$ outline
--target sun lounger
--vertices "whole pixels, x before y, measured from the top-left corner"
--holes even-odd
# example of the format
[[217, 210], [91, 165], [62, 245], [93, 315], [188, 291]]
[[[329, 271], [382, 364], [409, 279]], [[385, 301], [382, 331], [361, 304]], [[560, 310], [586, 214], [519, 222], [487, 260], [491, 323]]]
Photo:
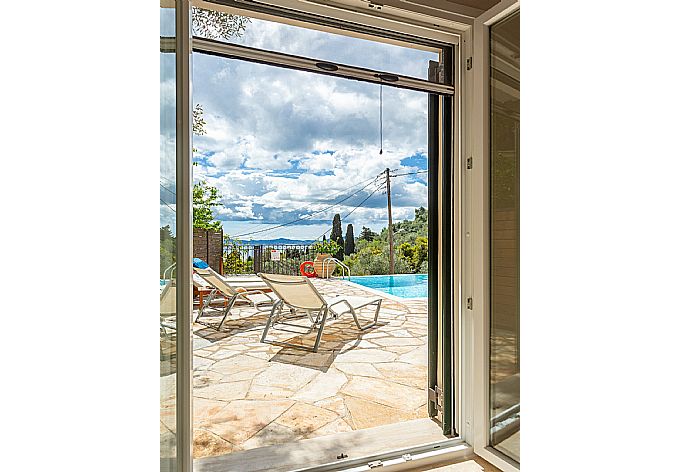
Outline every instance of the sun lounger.
[[[326, 319], [331, 314], [334, 318], [347, 313], [352, 315], [357, 326], [361, 331], [376, 325], [383, 298], [370, 298], [350, 296], [326, 297], [321, 294], [307, 277], [270, 274], [258, 274], [274, 292], [277, 298], [274, 303], [260, 342], [265, 342], [269, 329], [277, 323], [289, 326], [304, 328], [304, 326], [280, 321], [283, 317], [283, 308], [288, 307], [293, 314], [296, 310], [305, 311], [311, 320], [311, 325], [307, 334], [317, 329], [316, 339], [312, 347], [283, 342], [273, 341], [272, 343], [298, 348], [311, 350], [317, 353]], [[360, 322], [356, 312], [367, 306], [375, 307], [375, 314], [372, 322], [363, 326]]]
[[208, 286], [212, 287], [212, 291], [201, 304], [195, 321], [196, 323], [199, 319], [210, 306], [214, 298], [219, 295], [229, 299], [228, 305], [223, 310], [223, 317], [217, 328], [221, 327], [234, 305], [238, 301], [244, 301], [251, 304], [254, 308], [260, 311], [266, 311], [270, 309], [276, 298], [272, 293], [257, 289], [242, 291], [239, 286], [230, 284], [219, 274], [209, 267], [206, 268], [194, 267], [194, 272], [199, 275]]
[[[176, 307], [176, 289], [174, 281], [170, 280], [165, 283], [160, 292], [160, 329], [165, 339], [171, 342], [171, 336], [169, 331], [176, 331], [175, 317], [177, 312]], [[161, 345], [161, 355], [163, 353]]]

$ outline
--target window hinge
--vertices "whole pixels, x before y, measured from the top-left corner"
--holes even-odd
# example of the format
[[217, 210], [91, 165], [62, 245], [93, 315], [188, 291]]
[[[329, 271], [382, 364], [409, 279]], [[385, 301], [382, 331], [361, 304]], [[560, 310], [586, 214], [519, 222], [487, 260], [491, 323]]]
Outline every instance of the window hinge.
[[468, 57], [466, 61], [466, 70], [468, 70], [468, 71], [472, 69], [472, 57]]
[[443, 406], [443, 392], [441, 387], [437, 386], [434, 388], [428, 388], [429, 401], [435, 405], [435, 409], [442, 412]]
[[466, 167], [468, 170], [473, 168], [473, 161], [472, 157], [468, 157], [466, 161]]
[[467, 302], [466, 306], [468, 310], [472, 310], [473, 308], [473, 300], [470, 296], [468, 299], [467, 297]]

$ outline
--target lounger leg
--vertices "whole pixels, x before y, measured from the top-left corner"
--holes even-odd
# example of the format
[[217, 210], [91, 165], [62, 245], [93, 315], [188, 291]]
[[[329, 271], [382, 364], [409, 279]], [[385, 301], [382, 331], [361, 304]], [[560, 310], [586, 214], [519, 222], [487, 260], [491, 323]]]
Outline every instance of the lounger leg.
[[282, 300], [276, 300], [278, 301], [274, 302], [273, 307], [268, 317], [265, 328], [264, 330], [260, 341], [264, 343], [269, 329], [273, 321], [273, 319], [277, 309], [279, 309], [282, 304]]
[[[381, 306], [382, 300], [379, 300], [376, 302], [377, 306], [375, 313], [374, 320], [370, 323], [364, 326], [361, 325], [354, 309], [349, 310], [352, 314], [356, 324], [360, 330], [364, 330], [376, 325]], [[360, 309], [362, 308], [364, 307], [360, 307]]]
[[[313, 317], [312, 315], [312, 311], [310, 310], [306, 310], [306, 312], [311, 324], [310, 328], [310, 332], [313, 331], [316, 326], [316, 322]], [[318, 322], [318, 318], [317, 316], [317, 320]]]
[[204, 310], [209, 306], [217, 291], [216, 289], [213, 289], [205, 298], [200, 295], [199, 306], [200, 306], [198, 314], [194, 321], [195, 322], [197, 322], [199, 318], [203, 315]]
[[327, 315], [329, 311], [327, 307], [325, 307], [317, 314], [317, 322], [318, 320], [318, 316], [321, 316], [321, 322], [316, 338], [314, 346], [312, 350], [316, 353], [318, 350], [318, 346], [319, 346], [322, 334], [324, 328]]
[[219, 331], [221, 327], [233, 307], [238, 295], [234, 295], [230, 300], [228, 304], [228, 306], [224, 312], [223, 318], [222, 319], [217, 328]]

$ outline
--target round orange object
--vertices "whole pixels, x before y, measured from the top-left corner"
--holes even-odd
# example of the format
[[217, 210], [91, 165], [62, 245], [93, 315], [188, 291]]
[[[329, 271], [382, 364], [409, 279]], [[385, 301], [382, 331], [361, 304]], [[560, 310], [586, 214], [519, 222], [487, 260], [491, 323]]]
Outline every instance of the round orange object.
[[302, 275], [308, 277], [312, 278], [317, 276], [317, 275], [314, 269], [314, 265], [312, 261], [304, 261], [300, 266], [299, 270]]

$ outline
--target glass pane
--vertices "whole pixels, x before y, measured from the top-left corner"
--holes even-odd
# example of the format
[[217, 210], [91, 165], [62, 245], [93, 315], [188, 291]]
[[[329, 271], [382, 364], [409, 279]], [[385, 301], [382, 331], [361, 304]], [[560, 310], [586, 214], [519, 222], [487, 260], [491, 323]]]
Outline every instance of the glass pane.
[[[160, 443], [161, 471], [176, 471], [176, 335], [175, 331], [176, 317], [176, 275], [175, 271], [176, 245], [175, 205], [176, 177], [176, 114], [175, 53], [160, 53], [160, 203], [160, 287]], [[161, 36], [174, 36], [175, 20], [174, 2], [161, 2]]]
[[195, 8], [193, 12], [194, 35], [264, 50], [284, 53], [348, 65], [382, 71], [428, 80], [428, 69], [429, 61], [439, 61], [439, 50], [417, 49], [304, 28], [291, 25], [208, 10]]
[[[227, 469], [249, 471], [270, 462], [294, 460], [272, 446], [331, 436], [330, 444], [346, 444], [346, 448], [330, 456], [324, 453], [323, 462], [329, 462], [343, 452], [354, 459], [368, 439], [380, 434], [373, 427], [398, 428], [409, 433], [425, 425], [423, 442], [444, 438], [441, 431], [427, 416], [427, 345], [428, 97], [424, 93], [197, 53], [193, 55], [193, 100], [199, 123], [194, 136], [194, 181], [199, 190], [208, 189], [205, 199], [195, 194], [195, 226], [209, 228], [219, 223], [226, 238], [222, 262], [204, 244], [194, 247], [195, 255], [215, 267], [221, 264], [227, 280], [248, 289], [260, 282], [255, 272], [299, 275], [301, 265], [330, 250], [314, 242], [334, 241], [341, 247], [332, 253], [351, 269], [351, 283], [337, 278], [310, 278], [324, 296], [378, 297], [381, 291], [397, 299], [384, 298], [377, 325], [360, 331], [351, 315], [327, 321], [316, 353], [260, 341], [268, 317], [265, 307], [236, 303], [224, 320], [224, 299], [215, 299], [217, 310], [212, 310], [209, 288], [197, 287], [202, 315], [193, 326], [194, 398], [194, 459], [229, 454]], [[303, 329], [311, 323], [304, 310], [295, 310], [293, 325], [273, 324], [265, 340], [314, 345], [316, 332]], [[385, 169], [390, 169], [395, 275], [389, 276], [388, 212]], [[262, 446], [262, 464], [233, 462], [249, 456], [244, 452]], [[360, 322], [371, 322], [373, 309], [364, 309]], [[213, 189], [219, 198], [211, 207], [207, 204]], [[205, 241], [213, 241], [213, 230], [203, 230]], [[386, 446], [394, 448], [400, 437], [392, 436]], [[381, 149], [380, 117], [383, 123], [383, 153]], [[316, 262], [314, 272], [326, 270]], [[258, 293], [254, 300], [266, 303]]]
[[490, 442], [493, 447], [513, 459], [519, 462], [520, 378], [519, 332], [519, 136], [520, 114], [519, 75], [519, 11], [490, 27], [491, 196], [491, 313], [490, 336]]

